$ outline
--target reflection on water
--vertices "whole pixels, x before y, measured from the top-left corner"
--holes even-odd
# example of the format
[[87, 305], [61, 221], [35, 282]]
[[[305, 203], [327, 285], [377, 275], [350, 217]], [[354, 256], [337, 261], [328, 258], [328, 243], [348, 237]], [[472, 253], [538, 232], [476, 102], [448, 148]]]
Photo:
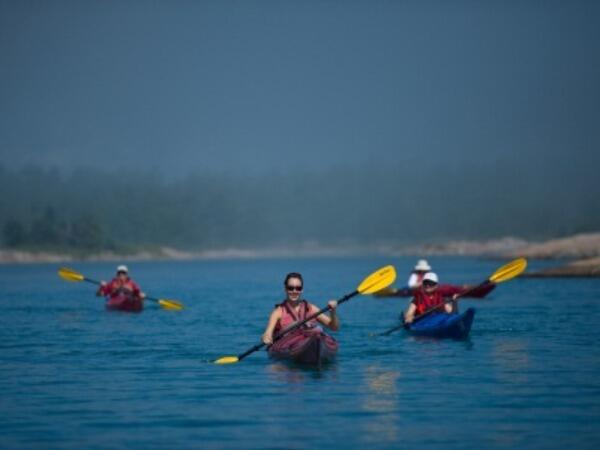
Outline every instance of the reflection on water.
[[[441, 339], [432, 337], [422, 336], [418, 336], [408, 335], [406, 339], [416, 342], [424, 344], [430, 344], [439, 346], [440, 345], [446, 345], [446, 340]], [[474, 344], [469, 335], [466, 339], [461, 339], [453, 340], [453, 341], [463, 345], [461, 346], [467, 350], [473, 350]]]
[[275, 361], [267, 365], [267, 373], [276, 381], [294, 385], [303, 385], [309, 380], [317, 380], [326, 378], [335, 382], [337, 370], [337, 365], [335, 361], [323, 365], [321, 368], [313, 367], [309, 365], [301, 365], [293, 363], [280, 361]]
[[395, 442], [398, 437], [398, 431], [399, 416], [398, 412], [399, 396], [399, 390], [397, 385], [397, 381], [400, 377], [400, 371], [391, 371], [383, 369], [377, 365], [370, 365], [365, 368], [364, 372], [365, 386], [362, 407], [364, 411], [371, 413], [365, 421], [364, 426], [366, 434], [365, 439], [372, 443], [386, 443]]

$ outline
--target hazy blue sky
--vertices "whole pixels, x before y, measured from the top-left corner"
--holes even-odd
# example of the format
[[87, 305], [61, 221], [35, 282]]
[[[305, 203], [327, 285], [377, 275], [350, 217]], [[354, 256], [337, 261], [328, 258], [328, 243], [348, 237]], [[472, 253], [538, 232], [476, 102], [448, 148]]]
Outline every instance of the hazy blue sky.
[[385, 164], [488, 164], [510, 160], [560, 175], [563, 165], [600, 163], [600, 2], [532, 1], [296, 1], [1, 1], [0, 6], [0, 162], [7, 167], [33, 162], [64, 167], [76, 165], [136, 165], [164, 169], [165, 174], [179, 174], [200, 169], [260, 172], [380, 161]]

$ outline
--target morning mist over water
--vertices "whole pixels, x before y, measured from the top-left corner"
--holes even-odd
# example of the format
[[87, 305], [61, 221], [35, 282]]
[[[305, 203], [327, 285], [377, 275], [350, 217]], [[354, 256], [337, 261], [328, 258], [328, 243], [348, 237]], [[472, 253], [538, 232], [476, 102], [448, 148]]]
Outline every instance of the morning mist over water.
[[128, 2], [66, 3], [0, 3], [0, 218], [4, 245], [38, 248], [50, 245], [98, 249], [119, 244], [168, 245], [188, 249], [236, 247], [292, 246], [306, 242], [333, 246], [423, 242], [450, 239], [484, 239], [511, 235], [535, 240], [600, 229], [599, 179], [600, 56], [599, 5], [587, 2], [547, 2], [543, 9], [527, 2], [486, 7], [469, 3], [427, 4], [349, 2], [320, 4], [265, 2], [154, 3], [145, 7]]
[[600, 211], [587, 208], [598, 196], [578, 183], [564, 185], [556, 181], [560, 178], [545, 175], [536, 179], [534, 189], [529, 171], [517, 172], [506, 163], [506, 177], [497, 173], [499, 165], [471, 169], [465, 174], [463, 169], [431, 168], [429, 175], [400, 166], [379, 167], [370, 163], [366, 166], [350, 166], [313, 171], [297, 170], [293, 176], [277, 173], [266, 176], [252, 176], [200, 173], [169, 181], [150, 171], [137, 171], [134, 176], [123, 170], [112, 172], [95, 169], [83, 169], [64, 175], [56, 171], [30, 168], [17, 171], [2, 170], [0, 186], [12, 201], [1, 203], [1, 216], [11, 218], [26, 227], [42, 226], [50, 221], [56, 224], [55, 234], [79, 221], [95, 223], [98, 249], [111, 242], [120, 243], [165, 245], [194, 250], [227, 248], [298, 247], [308, 243], [325, 246], [400, 244], [419, 243], [452, 239], [486, 239], [510, 235], [534, 240], [597, 229], [600, 222]]

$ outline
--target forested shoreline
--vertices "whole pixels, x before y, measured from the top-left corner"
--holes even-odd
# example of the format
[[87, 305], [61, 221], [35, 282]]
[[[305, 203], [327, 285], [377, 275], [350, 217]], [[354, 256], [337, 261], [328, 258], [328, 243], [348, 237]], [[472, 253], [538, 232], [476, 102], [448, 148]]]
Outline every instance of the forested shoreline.
[[[471, 167], [467, 176], [461, 167], [441, 167], [426, 174], [406, 166], [384, 166], [368, 163], [364, 166], [343, 166], [310, 172], [294, 167], [287, 173], [255, 175], [201, 172], [184, 176], [167, 176], [156, 171], [117, 167], [89, 168], [82, 167], [67, 172], [33, 166], [16, 169], [0, 168], [2, 248], [31, 250], [60, 250], [70, 252], [112, 251], [125, 253], [136, 249], [161, 246], [197, 251], [227, 248], [296, 247], [309, 243], [328, 246], [361, 245], [439, 241], [446, 239], [486, 239], [509, 235], [533, 239], [543, 239], [600, 229], [600, 210], [588, 208], [596, 196], [581, 182], [548, 184], [546, 179], [536, 178], [527, 173], [511, 171], [508, 162], [492, 166]], [[498, 171], [510, 175], [504, 183], [498, 180]]]

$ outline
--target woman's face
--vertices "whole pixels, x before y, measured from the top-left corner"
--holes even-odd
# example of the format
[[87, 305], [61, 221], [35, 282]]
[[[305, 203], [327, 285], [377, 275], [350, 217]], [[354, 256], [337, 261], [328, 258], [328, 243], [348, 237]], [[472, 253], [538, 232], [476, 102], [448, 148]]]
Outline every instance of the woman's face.
[[299, 301], [300, 297], [303, 290], [303, 285], [301, 280], [297, 278], [289, 278], [285, 286], [287, 298], [291, 301]]
[[120, 271], [116, 273], [118, 274], [117, 275], [118, 279], [122, 281], [126, 281], [128, 277], [128, 276], [127, 272]]

